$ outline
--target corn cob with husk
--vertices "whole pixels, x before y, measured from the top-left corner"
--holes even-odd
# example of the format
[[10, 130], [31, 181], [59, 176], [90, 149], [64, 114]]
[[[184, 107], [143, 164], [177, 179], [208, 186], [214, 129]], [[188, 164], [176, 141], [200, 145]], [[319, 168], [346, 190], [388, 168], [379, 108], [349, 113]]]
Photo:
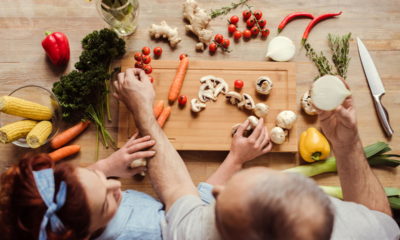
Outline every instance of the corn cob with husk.
[[8, 96], [2, 96], [0, 99], [0, 111], [4, 112], [4, 113], [21, 117], [29, 119], [38, 120], [50, 120], [53, 116], [51, 109], [47, 107], [40, 104], [29, 101], [14, 97]]
[[30, 120], [23, 120], [8, 124], [0, 128], [0, 142], [3, 143], [9, 143], [21, 138], [25, 137], [34, 127], [37, 123], [36, 121]]
[[26, 138], [26, 140], [28, 144], [31, 148], [37, 148], [43, 145], [46, 141], [49, 135], [51, 134], [52, 130], [52, 126], [51, 122], [47, 121], [41, 121], [29, 132]]

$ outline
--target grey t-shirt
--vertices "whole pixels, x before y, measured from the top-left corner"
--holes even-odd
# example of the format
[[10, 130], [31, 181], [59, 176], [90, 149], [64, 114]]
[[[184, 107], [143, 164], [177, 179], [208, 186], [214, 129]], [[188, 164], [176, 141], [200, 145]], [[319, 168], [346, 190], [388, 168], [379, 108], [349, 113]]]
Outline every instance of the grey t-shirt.
[[[211, 192], [213, 186], [206, 183], [200, 183], [198, 188], [200, 197], [192, 195], [185, 196], [176, 201], [166, 215], [166, 223], [163, 236], [164, 240], [219, 240], [220, 237], [215, 224], [215, 200], [212, 195]], [[395, 221], [389, 216], [381, 212], [370, 210], [364, 206], [356, 203], [342, 201], [334, 198], [330, 198], [335, 210], [335, 221], [331, 239], [344, 240], [350, 239], [375, 240], [381, 240], [385, 239], [396, 240], [400, 239], [400, 230]]]

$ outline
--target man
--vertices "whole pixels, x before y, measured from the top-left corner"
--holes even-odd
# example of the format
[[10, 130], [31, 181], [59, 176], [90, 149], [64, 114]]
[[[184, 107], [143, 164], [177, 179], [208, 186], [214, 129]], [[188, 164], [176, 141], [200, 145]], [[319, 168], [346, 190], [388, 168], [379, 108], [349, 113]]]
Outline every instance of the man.
[[[148, 166], [151, 182], [157, 194], [165, 205], [167, 225], [164, 229], [163, 238], [176, 240], [193, 239], [258, 239], [396, 239], [400, 236], [398, 227], [390, 216], [391, 212], [382, 187], [370, 169], [363, 153], [356, 125], [356, 120], [351, 97], [334, 112], [320, 112], [321, 127], [332, 144], [333, 150], [337, 159], [338, 170], [343, 189], [344, 199], [352, 202], [344, 202], [326, 197], [312, 180], [297, 175], [278, 172], [264, 168], [254, 168], [239, 172], [243, 163], [255, 152], [267, 153], [270, 148], [269, 139], [262, 120], [249, 138], [243, 138], [243, 132], [249, 122], [242, 123], [234, 137], [242, 139], [240, 146], [232, 146], [231, 152], [235, 153], [235, 148], [249, 148], [248, 152], [234, 159], [228, 158], [210, 178], [196, 190], [183, 161], [158, 125], [153, 115], [152, 108], [154, 93], [152, 85], [143, 71], [136, 69], [128, 69], [125, 73], [121, 73], [115, 85], [117, 98], [124, 102], [130, 111], [134, 113], [137, 127], [142, 134], [151, 136], [157, 142], [153, 149], [158, 153], [149, 162]], [[212, 189], [215, 199], [211, 194]]]

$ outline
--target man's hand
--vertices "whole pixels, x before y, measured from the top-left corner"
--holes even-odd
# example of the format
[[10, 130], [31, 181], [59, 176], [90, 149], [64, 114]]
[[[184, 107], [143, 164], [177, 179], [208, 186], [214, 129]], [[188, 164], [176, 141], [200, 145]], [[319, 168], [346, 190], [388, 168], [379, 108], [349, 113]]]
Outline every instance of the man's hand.
[[239, 126], [233, 138], [229, 154], [231, 155], [234, 160], [241, 164], [242, 164], [268, 152], [272, 149], [272, 144], [270, 140], [269, 134], [264, 125], [264, 121], [261, 117], [258, 124], [249, 137], [243, 137], [244, 132], [249, 125], [249, 121], [247, 120]]
[[152, 110], [152, 106], [155, 94], [153, 86], [148, 77], [143, 70], [130, 68], [125, 71], [118, 74], [118, 80], [114, 82], [115, 91], [113, 94], [117, 99], [125, 103], [128, 109], [133, 112], [143, 109]]
[[107, 158], [99, 161], [95, 164], [88, 168], [96, 169], [101, 171], [108, 177], [115, 177], [128, 178], [133, 176], [147, 169], [144, 167], [131, 168], [129, 167], [132, 161], [143, 158], [149, 158], [155, 156], [155, 151], [150, 150], [146, 150], [154, 145], [155, 141], [150, 139], [150, 136], [146, 136], [141, 138], [137, 138], [138, 134], [135, 134], [124, 146], [117, 151], [112, 154]]

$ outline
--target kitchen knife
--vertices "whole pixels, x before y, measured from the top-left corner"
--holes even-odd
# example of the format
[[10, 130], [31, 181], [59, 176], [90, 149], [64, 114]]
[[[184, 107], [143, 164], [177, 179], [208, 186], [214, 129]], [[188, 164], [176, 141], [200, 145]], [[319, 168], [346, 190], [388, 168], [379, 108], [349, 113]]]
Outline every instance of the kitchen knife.
[[387, 136], [390, 137], [393, 135], [393, 130], [390, 124], [389, 119], [388, 113], [384, 107], [381, 102], [381, 97], [385, 94], [385, 90], [381, 79], [373, 61], [367, 49], [360, 39], [357, 37], [358, 50], [361, 61], [368, 83], [373, 99], [378, 116], [381, 124]]

